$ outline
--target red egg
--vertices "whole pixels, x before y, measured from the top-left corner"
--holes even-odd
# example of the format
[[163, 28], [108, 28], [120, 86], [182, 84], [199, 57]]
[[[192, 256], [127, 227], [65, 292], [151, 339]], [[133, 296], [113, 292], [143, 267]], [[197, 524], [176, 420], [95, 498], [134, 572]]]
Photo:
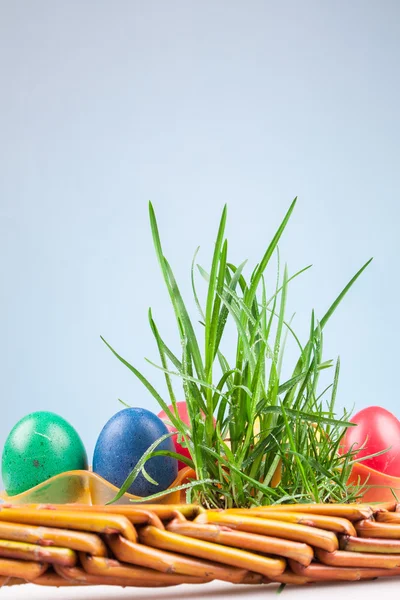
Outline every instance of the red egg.
[[[187, 408], [186, 402], [182, 401], [176, 403], [177, 412], [181, 421], [189, 425], [190, 424], [190, 420]], [[178, 434], [171, 437], [175, 447], [177, 453], [187, 458], [192, 459], [188, 448], [184, 447], [178, 442]], [[164, 421], [167, 428], [170, 432], [175, 432], [178, 430], [173, 425], [168, 422], [169, 418], [165, 412], [162, 411], [158, 413], [158, 417]], [[187, 466], [184, 462], [178, 460], [178, 469], [181, 469]], [[170, 405], [169, 407], [173, 414], [174, 412], [173, 405]]]
[[388, 449], [387, 452], [371, 458], [370, 457], [361, 463], [382, 473], [396, 477], [400, 477], [400, 422], [397, 417], [382, 407], [373, 406], [363, 409], [350, 420], [358, 426], [348, 428], [343, 440], [343, 449], [345, 453], [351, 449], [356, 450], [361, 448], [354, 458], [358, 459]]

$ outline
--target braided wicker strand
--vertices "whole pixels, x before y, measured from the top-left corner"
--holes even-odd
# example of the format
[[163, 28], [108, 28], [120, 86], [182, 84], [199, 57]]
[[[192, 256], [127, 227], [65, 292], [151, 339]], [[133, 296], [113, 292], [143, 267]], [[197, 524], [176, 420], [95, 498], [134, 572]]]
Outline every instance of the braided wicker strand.
[[15, 507], [5, 504], [0, 507], [0, 585], [13, 585], [27, 582], [47, 586], [112, 585], [116, 586], [161, 587], [192, 583], [197, 584], [218, 580], [234, 583], [265, 584], [273, 582], [298, 585], [324, 581], [349, 581], [400, 576], [400, 505], [385, 503], [376, 505], [302, 504], [249, 509], [207, 510], [195, 505], [90, 506], [82, 505], [28, 505]]

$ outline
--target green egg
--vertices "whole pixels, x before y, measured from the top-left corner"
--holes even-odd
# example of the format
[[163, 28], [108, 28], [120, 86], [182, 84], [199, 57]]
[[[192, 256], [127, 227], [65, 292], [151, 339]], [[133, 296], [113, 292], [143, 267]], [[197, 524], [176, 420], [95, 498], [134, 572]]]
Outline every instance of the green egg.
[[87, 469], [87, 454], [81, 439], [75, 429], [63, 418], [51, 412], [39, 411], [27, 415], [14, 426], [5, 443], [2, 459], [2, 473], [3, 483], [8, 495], [12, 496], [23, 492], [58, 474], [71, 470]]

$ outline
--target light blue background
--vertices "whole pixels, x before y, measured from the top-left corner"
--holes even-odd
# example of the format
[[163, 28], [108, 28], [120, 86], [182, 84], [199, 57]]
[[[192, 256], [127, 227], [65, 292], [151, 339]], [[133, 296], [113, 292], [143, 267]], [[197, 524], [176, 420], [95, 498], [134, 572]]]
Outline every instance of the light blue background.
[[399, 257], [400, 5], [396, 0], [296, 1], [280, 2], [258, 1], [28, 1], [0, 1], [0, 154], [1, 261], [0, 444], [16, 421], [31, 410], [50, 409], [63, 415], [78, 428], [91, 454], [98, 432], [119, 406], [117, 399], [156, 410], [156, 403], [98, 339], [100, 334], [161, 386], [162, 376], [144, 362], [143, 356], [158, 357], [147, 322], [147, 309], [150, 304], [163, 335], [176, 344], [175, 324], [153, 250], [147, 215], [147, 200], [154, 201], [165, 249], [186, 297], [190, 297], [190, 262], [197, 244], [202, 246], [201, 263], [207, 267], [223, 202], [229, 205], [228, 229], [232, 261], [257, 261], [294, 196], [299, 195], [298, 206], [280, 248], [292, 271], [311, 262], [315, 268], [293, 286], [290, 301], [301, 334], [306, 332], [311, 307], [321, 316], [337, 292], [371, 254], [376, 258], [326, 329], [325, 357], [341, 356], [340, 406], [382, 404], [398, 414]]

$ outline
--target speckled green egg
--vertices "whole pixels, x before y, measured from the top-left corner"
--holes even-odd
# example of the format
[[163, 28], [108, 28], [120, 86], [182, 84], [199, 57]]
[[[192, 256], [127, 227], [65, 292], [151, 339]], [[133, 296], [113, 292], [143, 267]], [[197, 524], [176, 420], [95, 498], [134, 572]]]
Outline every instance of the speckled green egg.
[[51, 412], [39, 411], [27, 415], [16, 424], [7, 438], [2, 455], [2, 473], [3, 483], [8, 495], [12, 496], [23, 492], [58, 474], [71, 470], [87, 469], [87, 454], [81, 439], [76, 431], [65, 419]]

